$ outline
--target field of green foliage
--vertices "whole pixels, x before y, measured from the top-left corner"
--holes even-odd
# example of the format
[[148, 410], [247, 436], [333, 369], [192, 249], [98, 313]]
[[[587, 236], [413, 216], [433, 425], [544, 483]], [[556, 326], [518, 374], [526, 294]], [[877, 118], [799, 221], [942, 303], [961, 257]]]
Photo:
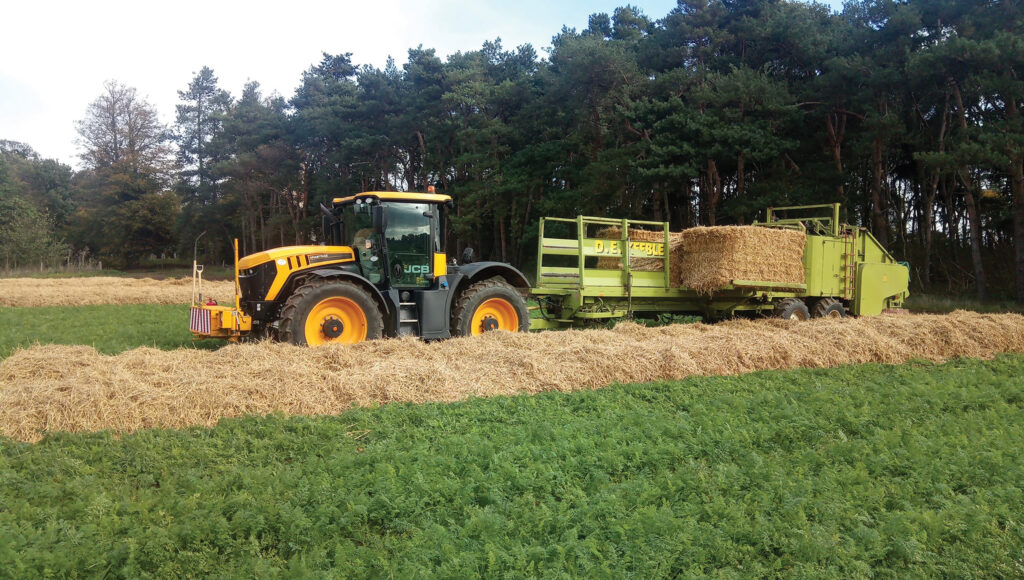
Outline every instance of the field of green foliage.
[[222, 341], [194, 342], [188, 328], [189, 309], [187, 305], [138, 304], [133, 305], [51, 306], [26, 308], [0, 307], [0, 359], [7, 357], [17, 348], [25, 348], [37, 343], [93, 346], [102, 353], [112, 354], [143, 346], [171, 349], [183, 347], [216, 348], [224, 345]]
[[391, 405], [325, 418], [271, 417], [224, 420], [217, 428], [142, 432], [116, 440], [105, 434], [51, 436], [36, 445], [0, 439], [0, 570], [14, 578], [105, 576], [140, 577], [229, 576], [452, 577], [661, 577], [709, 574], [726, 577], [1009, 577], [1024, 574], [1024, 355], [1005, 355], [994, 360], [774, 372], [643, 385], [621, 385], [590, 392], [470, 400], [459, 404]]

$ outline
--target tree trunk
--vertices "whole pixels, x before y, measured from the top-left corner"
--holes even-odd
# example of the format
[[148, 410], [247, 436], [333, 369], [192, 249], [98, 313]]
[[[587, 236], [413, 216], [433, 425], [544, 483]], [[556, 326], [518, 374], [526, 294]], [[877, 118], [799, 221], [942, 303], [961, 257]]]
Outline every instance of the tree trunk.
[[884, 178], [884, 171], [881, 138], [875, 138], [873, 146], [873, 178], [871, 190], [871, 202], [872, 228], [875, 235], [883, 247], [888, 247], [888, 240], [889, 226], [887, 216], [887, 209], [882, 190]]
[[829, 139], [829, 144], [835, 166], [841, 181], [837, 188], [837, 199], [844, 200], [845, 198], [844, 186], [842, 182], [843, 168], [841, 150], [845, 134], [846, 122], [847, 118], [846, 114], [835, 112], [826, 115], [826, 126]]
[[[974, 194], [972, 180], [966, 167], [960, 167], [959, 174], [965, 188], [965, 198], [967, 209], [972, 261], [975, 274], [975, 278], [978, 300], [984, 300], [987, 295], [985, 275], [981, 254], [981, 226]], [[962, 95], [959, 87], [955, 82], [951, 82], [951, 88], [958, 114], [961, 129], [966, 133], [967, 128], [966, 113], [963, 103]]]
[[981, 229], [980, 218], [976, 201], [973, 190], [973, 181], [969, 175], [966, 168], [962, 168], [960, 176], [965, 188], [965, 199], [967, 212], [972, 261], [974, 269], [978, 300], [985, 300], [987, 296], [987, 287], [981, 253]]
[[1018, 302], [1024, 303], [1024, 156], [1019, 153], [1011, 160], [1011, 186], [1013, 207], [1014, 227], [1016, 286], [1016, 297]]
[[[1010, 161], [1009, 171], [1012, 199], [1012, 208], [1014, 227], [1015, 259], [1016, 296], [1018, 302], [1024, 303], [1024, 152], [1011, 145], [1008, 152]], [[1013, 95], [1006, 100], [1007, 110], [1007, 120], [1016, 125], [1019, 115], [1017, 101], [1018, 95]]]
[[671, 212], [668, 194], [668, 187], [661, 187], [661, 194], [663, 199], [664, 207], [664, 220], [671, 225]]
[[508, 262], [507, 241], [506, 220], [505, 216], [499, 217], [500, 240], [501, 262]]
[[722, 182], [717, 170], [717, 165], [713, 159], [708, 159], [707, 166], [707, 185], [706, 198], [708, 226], [716, 226], [716, 210], [721, 194]]
[[929, 289], [931, 282], [931, 265], [933, 245], [934, 203], [938, 188], [939, 178], [938, 170], [932, 179], [927, 190], [923, 197], [923, 212], [924, 216], [922, 225], [924, 237], [923, 285], [925, 289]]
[[[931, 267], [933, 248], [934, 218], [934, 206], [942, 173], [939, 168], [935, 168], [935, 173], [923, 197], [924, 222], [923, 226], [925, 255], [924, 260], [924, 275], [923, 284], [925, 289], [931, 289]], [[945, 140], [950, 118], [950, 93], [947, 89], [945, 96], [945, 102], [938, 138], [938, 151], [942, 154], [945, 150]]]
[[744, 198], [745, 188], [745, 156], [743, 152], [739, 152], [737, 160], [737, 196], [740, 200]]

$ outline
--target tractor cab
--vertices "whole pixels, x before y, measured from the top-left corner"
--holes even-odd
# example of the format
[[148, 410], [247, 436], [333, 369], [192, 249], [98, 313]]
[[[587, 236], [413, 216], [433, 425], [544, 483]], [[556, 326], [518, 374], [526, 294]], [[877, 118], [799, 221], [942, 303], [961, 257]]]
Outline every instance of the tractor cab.
[[450, 196], [427, 193], [366, 192], [354, 196], [333, 199], [334, 207], [324, 215], [324, 237], [334, 245], [347, 246], [352, 248], [364, 276], [375, 286], [402, 289], [421, 289], [431, 287], [436, 279], [448, 274], [445, 241], [445, 211], [452, 203]]

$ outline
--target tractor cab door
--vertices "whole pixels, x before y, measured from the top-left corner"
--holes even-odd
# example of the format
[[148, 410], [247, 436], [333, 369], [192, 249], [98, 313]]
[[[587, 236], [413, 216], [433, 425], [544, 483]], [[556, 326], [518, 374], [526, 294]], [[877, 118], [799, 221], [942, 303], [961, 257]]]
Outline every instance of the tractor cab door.
[[386, 202], [387, 212], [387, 224], [385, 232], [385, 241], [392, 286], [398, 288], [426, 288], [432, 285], [434, 276], [433, 269], [433, 257], [439, 219], [437, 205], [429, 203]]
[[364, 203], [354, 203], [344, 207], [340, 214], [341, 230], [340, 241], [342, 245], [350, 246], [357, 253], [358, 259], [363, 275], [374, 285], [381, 285], [386, 279], [383, 272], [383, 253], [381, 249], [380, 236], [373, 230], [373, 215], [371, 205]]

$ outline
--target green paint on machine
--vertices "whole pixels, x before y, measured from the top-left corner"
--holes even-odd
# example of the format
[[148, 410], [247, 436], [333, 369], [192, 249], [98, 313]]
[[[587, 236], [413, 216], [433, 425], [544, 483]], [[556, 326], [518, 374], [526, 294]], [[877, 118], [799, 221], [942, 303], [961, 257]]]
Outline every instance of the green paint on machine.
[[[794, 229], [807, 234], [803, 258], [805, 278], [804, 284], [738, 279], [709, 296], [675, 284], [672, 278], [668, 223], [579, 216], [575, 219], [542, 218], [539, 226], [536, 286], [531, 292], [538, 302], [541, 315], [533, 319], [532, 330], [568, 327], [601, 319], [667, 314], [694, 314], [717, 320], [745, 312], [772, 314], [784, 299], [804, 300], [812, 313], [838, 310], [853, 315], [877, 315], [888, 309], [899, 309], [908, 295], [909, 268], [896, 261], [866, 229], [840, 222], [840, 204], [768, 208], [765, 220], [752, 225], [764, 227]], [[631, 227], [664, 232], [665, 242], [636, 241], [629, 239]], [[632, 260], [664, 257], [664, 268], [659, 271], [641, 271], [631, 267]], [[617, 228], [623, 238], [612, 240], [596, 238], [598, 228]], [[621, 259], [621, 269], [597, 268], [596, 258]], [[545, 228], [562, 230], [555, 235], [545, 235]], [[819, 302], [831, 308], [812, 308]]]

